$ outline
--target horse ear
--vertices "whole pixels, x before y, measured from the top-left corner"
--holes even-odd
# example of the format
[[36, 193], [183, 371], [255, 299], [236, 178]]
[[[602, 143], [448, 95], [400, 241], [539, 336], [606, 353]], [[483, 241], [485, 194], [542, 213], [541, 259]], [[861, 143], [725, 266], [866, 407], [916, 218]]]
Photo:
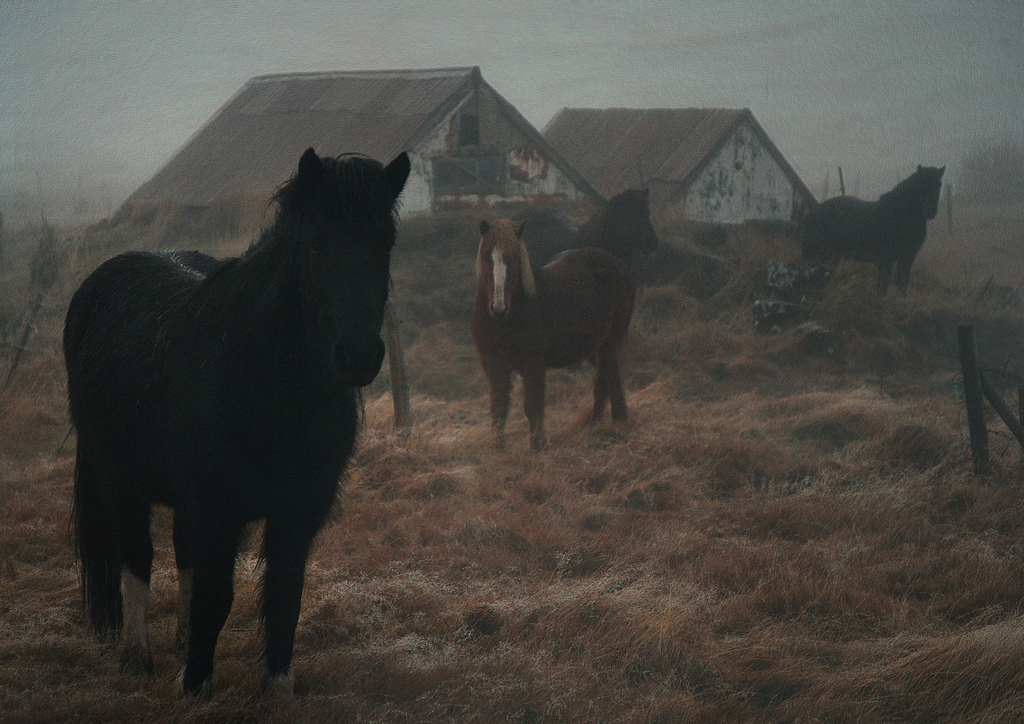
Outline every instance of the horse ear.
[[479, 228], [480, 228], [480, 234], [484, 235], [489, 231], [490, 226], [487, 220], [481, 220]]
[[516, 226], [515, 231], [515, 237], [521, 239], [525, 228], [526, 222], [521, 220]]
[[390, 192], [393, 200], [397, 198], [403, 189], [409, 175], [411, 166], [407, 152], [403, 151], [396, 156], [384, 169], [385, 176], [387, 179]]
[[302, 155], [299, 161], [298, 176], [301, 179], [311, 179], [317, 177], [322, 169], [322, 162], [311, 146]]

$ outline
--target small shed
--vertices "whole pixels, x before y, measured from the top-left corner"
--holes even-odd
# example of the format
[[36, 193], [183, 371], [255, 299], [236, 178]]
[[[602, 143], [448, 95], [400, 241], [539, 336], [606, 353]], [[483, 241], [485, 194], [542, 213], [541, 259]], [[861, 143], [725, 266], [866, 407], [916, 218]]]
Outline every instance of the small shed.
[[815, 198], [748, 109], [633, 109], [623, 108], [593, 109], [562, 108], [544, 128], [544, 138], [606, 197], [632, 187], [650, 187], [652, 205], [675, 209], [694, 222], [737, 223], [749, 220], [799, 220]]
[[479, 67], [276, 74], [253, 77], [150, 179], [129, 196], [128, 202], [174, 202], [190, 206], [208, 206], [216, 199], [252, 194], [266, 196], [294, 172], [298, 157], [309, 146], [322, 155], [361, 152], [385, 163], [402, 150], [409, 152], [413, 168], [400, 200], [403, 215], [428, 212], [440, 205], [491, 204], [500, 202], [601, 201], [599, 193], [559, 155], [515, 108], [483, 80]]

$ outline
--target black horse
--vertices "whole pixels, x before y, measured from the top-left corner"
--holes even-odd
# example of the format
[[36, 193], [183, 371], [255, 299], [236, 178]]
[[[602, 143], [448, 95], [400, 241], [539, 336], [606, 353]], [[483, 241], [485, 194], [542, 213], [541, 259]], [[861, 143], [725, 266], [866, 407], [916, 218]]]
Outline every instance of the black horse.
[[830, 199], [812, 209], [803, 225], [803, 258], [815, 262], [825, 262], [837, 259], [851, 259], [877, 264], [879, 272], [879, 288], [884, 293], [888, 287], [894, 265], [896, 269], [896, 285], [901, 291], [906, 291], [912, 265], [926, 238], [927, 222], [937, 215], [944, 168], [919, 166], [916, 171], [874, 202], [843, 196]]
[[545, 265], [557, 254], [570, 248], [599, 247], [617, 256], [630, 266], [634, 249], [645, 254], [654, 251], [658, 245], [658, 238], [651, 222], [647, 189], [629, 189], [611, 198], [580, 228], [575, 227], [567, 217], [553, 209], [540, 207], [523, 209], [514, 218], [527, 223], [522, 236], [532, 261], [539, 266]]
[[405, 153], [386, 166], [365, 157], [320, 158], [311, 148], [300, 157], [297, 174], [278, 190], [275, 222], [242, 257], [220, 261], [196, 252], [126, 253], [105, 262], [84, 281], [69, 306], [63, 335], [71, 416], [78, 434], [73, 519], [85, 601], [93, 625], [103, 634], [123, 629], [122, 669], [153, 672], [145, 616], [153, 553], [149, 524], [152, 504], [173, 508], [173, 541], [179, 577], [179, 632], [187, 641], [187, 659], [179, 684], [186, 693], [209, 695], [216, 643], [233, 601], [233, 570], [241, 534], [249, 522], [264, 519], [262, 609], [266, 662], [271, 689], [282, 698], [292, 694], [291, 660], [309, 547], [331, 509], [359, 427], [357, 387], [369, 384], [379, 371], [385, 352], [380, 332], [390, 282], [389, 263], [396, 232], [395, 207], [411, 167]]

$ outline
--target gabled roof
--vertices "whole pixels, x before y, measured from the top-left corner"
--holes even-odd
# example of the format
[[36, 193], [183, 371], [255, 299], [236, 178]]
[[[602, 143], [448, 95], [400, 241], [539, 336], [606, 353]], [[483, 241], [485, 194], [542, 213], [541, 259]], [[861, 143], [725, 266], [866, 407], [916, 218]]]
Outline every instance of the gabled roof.
[[730, 136], [739, 124], [746, 122], [760, 135], [775, 159], [809, 200], [814, 197], [748, 109], [696, 108], [652, 109], [617, 108], [601, 109], [562, 108], [549, 122], [543, 132], [545, 139], [557, 150], [603, 194], [609, 197], [628, 188], [647, 184], [652, 180], [687, 185], [700, 171], [713, 154]]
[[301, 152], [312, 145], [323, 156], [351, 152], [366, 154], [385, 163], [402, 150], [409, 150], [461, 101], [480, 78], [479, 67], [420, 70], [395, 70], [277, 74], [253, 77], [147, 182], [134, 192], [128, 201], [173, 201], [204, 206], [218, 196], [249, 192], [265, 193], [275, 188], [293, 173]]

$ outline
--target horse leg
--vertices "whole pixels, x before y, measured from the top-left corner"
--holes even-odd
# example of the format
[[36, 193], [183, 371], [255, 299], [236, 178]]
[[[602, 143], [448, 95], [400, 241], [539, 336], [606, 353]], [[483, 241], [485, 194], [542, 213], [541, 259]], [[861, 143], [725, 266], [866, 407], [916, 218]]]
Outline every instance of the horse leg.
[[546, 369], [541, 365], [532, 365], [524, 369], [522, 373], [523, 381], [524, 407], [527, 418], [529, 422], [531, 448], [536, 451], [544, 449], [547, 444], [544, 428], [544, 406]]
[[265, 530], [263, 554], [265, 565], [262, 599], [262, 613], [265, 633], [266, 661], [270, 692], [278, 699], [290, 699], [293, 695], [293, 680], [291, 667], [296, 626], [299, 618], [306, 563], [311, 542], [318, 526], [308, 525], [294, 525], [292, 521], [267, 520]]
[[482, 365], [489, 382], [490, 392], [490, 410], [492, 421], [492, 425], [495, 431], [496, 446], [499, 450], [503, 450], [505, 446], [505, 427], [510, 403], [512, 369], [504, 363], [488, 358], [482, 360]]
[[184, 649], [188, 643], [189, 621], [192, 593], [194, 558], [189, 537], [184, 523], [185, 515], [184, 511], [175, 510], [173, 524], [173, 542], [178, 580], [177, 623], [175, 642], [179, 648]]
[[617, 350], [611, 349], [610, 345], [598, 353], [594, 390], [594, 406], [590, 420], [591, 424], [599, 423], [603, 415], [605, 406], [609, 399], [611, 403], [611, 415], [613, 421], [621, 421], [626, 419], [627, 413], [617, 356]]
[[202, 545], [197, 545], [195, 549], [204, 553], [195, 559], [192, 578], [192, 593], [188, 628], [189, 640], [185, 666], [180, 681], [182, 692], [206, 699], [212, 692], [213, 660], [218, 637], [227, 619], [233, 600], [233, 573], [240, 531], [240, 527], [215, 520], [197, 523], [191, 530], [204, 530]]
[[124, 506], [121, 512], [122, 520], [122, 547], [125, 557], [125, 563], [121, 571], [121, 588], [123, 607], [123, 621], [122, 644], [120, 655], [120, 667], [123, 672], [134, 674], [153, 673], [153, 663], [147, 629], [146, 615], [153, 555], [153, 548], [150, 530], [150, 506], [146, 503], [135, 503]]
[[905, 257], [898, 260], [896, 264], [896, 273], [895, 282], [902, 295], [906, 295], [909, 282], [911, 269], [914, 259], [913, 257]]

